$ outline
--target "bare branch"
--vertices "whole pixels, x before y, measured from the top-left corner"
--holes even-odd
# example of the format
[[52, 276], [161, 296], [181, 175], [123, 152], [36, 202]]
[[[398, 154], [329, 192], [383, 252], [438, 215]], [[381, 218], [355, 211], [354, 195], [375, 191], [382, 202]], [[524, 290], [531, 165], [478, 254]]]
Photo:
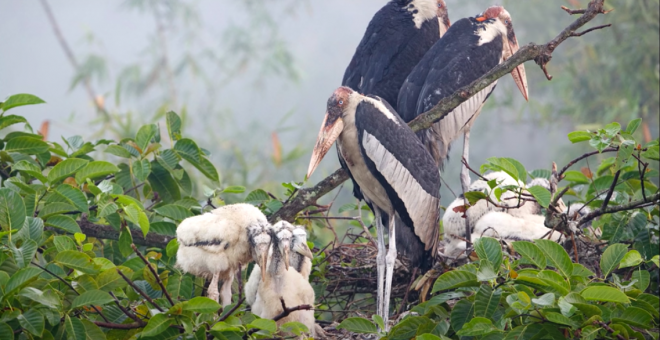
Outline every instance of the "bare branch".
[[618, 170], [615, 174], [614, 178], [605, 198], [601, 207], [601, 211], [606, 209], [613, 194], [615, 188], [617, 184], [619, 176], [620, 176], [621, 170]]
[[134, 251], [147, 266], [152, 274], [153, 274], [163, 293], [169, 302], [172, 307], [175, 304], [166, 289], [156, 270], [154, 269], [152, 265], [142, 254], [137, 248], [135, 244], [131, 244], [131, 246]]
[[621, 211], [636, 209], [657, 204], [660, 204], [660, 193], [656, 193], [656, 194], [648, 198], [650, 202], [642, 200], [634, 201], [627, 204], [611, 207], [603, 209], [598, 209], [588, 214], [583, 218], [579, 221], [578, 227], [585, 224], [590, 221], [602, 215], [607, 214], [615, 213]]
[[121, 324], [106, 322], [94, 321], [94, 324], [100, 327], [112, 329], [122, 329], [124, 330], [141, 328], [145, 326], [145, 322], [136, 322], [128, 324]]
[[601, 29], [605, 28], [610, 27], [613, 25], [611, 24], [604, 24], [606, 25], [602, 25], [591, 28], [581, 32], [575, 32], [570, 35], [573, 37], [579, 37], [592, 31]]
[[157, 309], [161, 312], [165, 311], [158, 305], [144, 292], [138, 287], [129, 279], [118, 269], [117, 268], [117, 273], [139, 294], [143, 297], [151, 304]]

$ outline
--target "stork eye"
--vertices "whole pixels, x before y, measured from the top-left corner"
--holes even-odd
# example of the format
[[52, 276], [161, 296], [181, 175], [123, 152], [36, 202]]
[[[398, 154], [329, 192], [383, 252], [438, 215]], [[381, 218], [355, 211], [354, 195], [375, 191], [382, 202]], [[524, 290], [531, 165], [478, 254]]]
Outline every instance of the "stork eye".
[[440, 3], [437, 4], [438, 8], [442, 8], [442, 4]]
[[511, 22], [509, 20], [505, 20], [505, 24], [509, 25], [508, 24]]
[[343, 105], [343, 100], [339, 100], [338, 104], [341, 105]]

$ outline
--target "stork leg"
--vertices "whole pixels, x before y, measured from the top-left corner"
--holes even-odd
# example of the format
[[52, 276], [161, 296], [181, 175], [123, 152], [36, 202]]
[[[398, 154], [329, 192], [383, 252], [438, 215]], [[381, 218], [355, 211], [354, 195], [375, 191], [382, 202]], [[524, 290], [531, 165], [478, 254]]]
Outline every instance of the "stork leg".
[[383, 294], [384, 290], [383, 287], [385, 272], [385, 251], [384, 228], [382, 224], [381, 213], [380, 209], [374, 205], [374, 212], [376, 224], [377, 232], [378, 243], [377, 266], [377, 314], [383, 317]]
[[234, 278], [234, 274], [235, 273], [231, 272], [228, 277], [224, 280], [220, 290], [220, 298], [222, 302], [222, 304], [221, 302], [223, 308], [231, 304], [232, 293], [231, 290], [232, 285]]
[[[464, 193], [467, 192], [471, 181], [468, 168], [465, 164], [462, 164], [461, 173], [461, 182], [462, 188]], [[467, 163], [468, 162], [469, 156], [469, 141], [470, 129], [467, 129], [464, 133], [463, 153], [463, 157]]]
[[394, 266], [397, 257], [397, 253], [395, 235], [395, 216], [393, 212], [389, 217], [388, 251], [386, 257], [386, 266], [385, 287], [383, 305], [383, 318], [386, 332], [389, 330], [388, 322], [389, 314], [389, 306], [392, 283]]
[[214, 300], [218, 303], [219, 298], [218, 285], [219, 277], [220, 273], [215, 273], [213, 276], [208, 288], [207, 293], [207, 297]]

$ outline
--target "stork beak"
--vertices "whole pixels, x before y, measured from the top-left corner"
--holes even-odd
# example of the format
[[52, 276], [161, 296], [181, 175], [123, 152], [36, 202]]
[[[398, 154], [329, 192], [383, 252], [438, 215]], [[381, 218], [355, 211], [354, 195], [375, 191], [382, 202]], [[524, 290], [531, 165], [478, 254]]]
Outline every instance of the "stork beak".
[[290, 253], [289, 248], [288, 246], [283, 249], [283, 255], [285, 267], [288, 272], [289, 269], [289, 261]]
[[[526, 101], [528, 101], [528, 89], [525, 69], [523, 64], [519, 64], [511, 73], [516, 84]], [[519, 46], [517, 40], [512, 33], [512, 37], [509, 37], [507, 46], [508, 54], [507, 58], [513, 55], [519, 50]]]
[[328, 119], [329, 114], [327, 112], [326, 114], [320, 130], [309, 165], [307, 173], [307, 178], [309, 178], [317, 167], [320, 162], [343, 130], [343, 121], [341, 117], [334, 120], [334, 122], [329, 122]]
[[438, 19], [439, 21], [439, 25], [440, 37], [444, 36], [445, 32], [446, 33], [450, 26], [450, 21], [448, 17], [445, 12], [445, 14], [443, 17], [439, 17]]
[[311, 251], [307, 245], [300, 243], [302, 244], [297, 244], [294, 246], [294, 250], [298, 253], [310, 259], [313, 259], [313, 255]]
[[262, 278], [266, 277], [267, 260], [268, 256], [268, 251], [269, 245], [267, 244], [261, 244], [257, 246], [259, 262], [258, 264], [260, 267]]

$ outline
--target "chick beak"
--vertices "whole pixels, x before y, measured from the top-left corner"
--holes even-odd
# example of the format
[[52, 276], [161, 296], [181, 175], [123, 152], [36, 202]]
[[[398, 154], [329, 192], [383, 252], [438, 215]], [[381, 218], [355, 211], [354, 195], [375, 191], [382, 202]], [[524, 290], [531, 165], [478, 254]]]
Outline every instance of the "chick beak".
[[[513, 79], [526, 101], [528, 100], [528, 89], [525, 69], [523, 64], [519, 64], [511, 73]], [[515, 34], [511, 34], [506, 45], [508, 50], [507, 58], [513, 55], [519, 50], [519, 46], [516, 37], [515, 39]]]
[[268, 253], [268, 249], [267, 248], [263, 250], [262, 249], [260, 256], [260, 262], [259, 264], [261, 271], [262, 278], [265, 278], [266, 276], [267, 260]]
[[290, 253], [289, 248], [288, 246], [283, 249], [283, 254], [284, 264], [287, 271], [289, 270], [289, 257]]
[[341, 118], [337, 118], [333, 123], [328, 123], [328, 114], [327, 112], [323, 122], [312, 154], [307, 173], [307, 178], [309, 178], [317, 167], [320, 162], [343, 130], [343, 121]]
[[299, 244], [295, 246], [294, 250], [298, 253], [310, 259], [313, 259], [313, 254], [309, 248], [306, 244]]

